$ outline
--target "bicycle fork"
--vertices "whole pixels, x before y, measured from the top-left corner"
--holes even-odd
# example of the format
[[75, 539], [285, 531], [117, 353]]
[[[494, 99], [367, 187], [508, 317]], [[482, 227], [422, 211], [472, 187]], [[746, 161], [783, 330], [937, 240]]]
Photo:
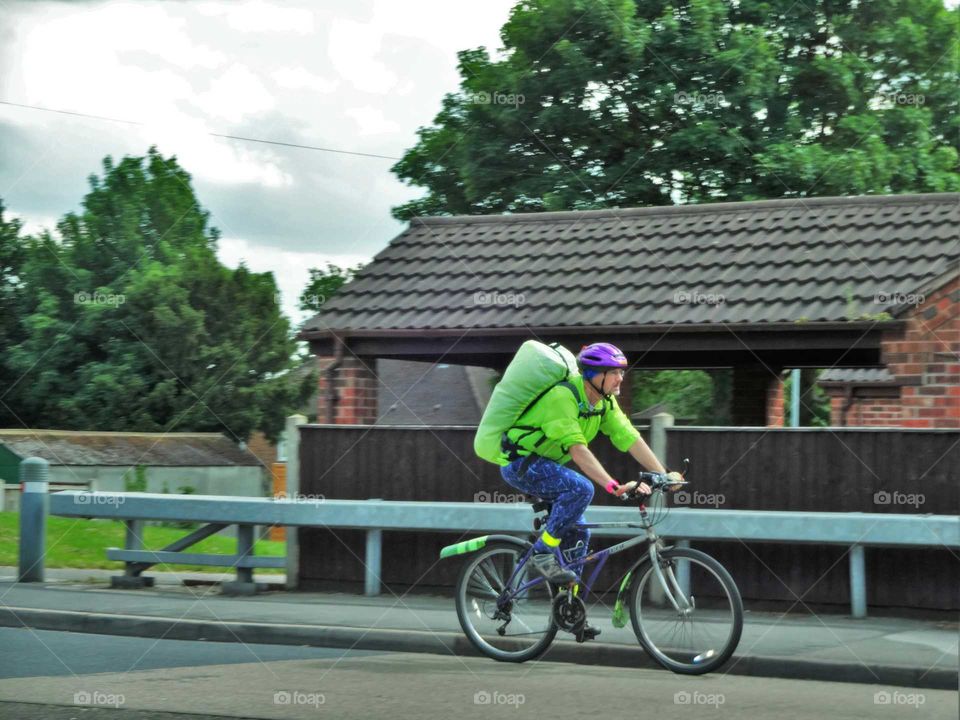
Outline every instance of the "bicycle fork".
[[686, 615], [694, 610], [694, 600], [693, 596], [688, 597], [678, 581], [674, 572], [672, 565], [668, 562], [661, 563], [657, 540], [650, 543], [648, 551], [654, 574], [659, 582], [666, 598], [679, 614]]

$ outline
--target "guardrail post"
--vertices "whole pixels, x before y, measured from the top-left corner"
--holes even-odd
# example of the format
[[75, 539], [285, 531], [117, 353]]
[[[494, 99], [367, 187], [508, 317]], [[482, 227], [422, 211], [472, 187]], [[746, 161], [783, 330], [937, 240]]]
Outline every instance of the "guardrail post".
[[[126, 561], [124, 575], [111, 576], [111, 587], [118, 588], [134, 588], [153, 587], [156, 578], [142, 575], [142, 567], [138, 567], [137, 563]], [[145, 521], [137, 519], [128, 519], [123, 521], [125, 526], [125, 550], [144, 550], [143, 534], [144, 536]]]
[[[677, 580], [684, 595], [689, 597], [690, 593], [690, 565], [689, 560], [682, 559], [677, 561]], [[691, 543], [687, 540], [677, 540], [674, 545], [681, 548], [689, 548]]]
[[865, 559], [864, 549], [862, 545], [856, 544], [851, 547], [849, 555], [850, 588], [851, 604], [851, 613], [854, 618], [867, 618]]
[[[365, 567], [365, 596], [376, 596], [380, 595], [381, 581], [382, 551], [382, 529], [371, 529], [366, 532]], [[381, 502], [381, 498], [369, 499], [370, 502]]]
[[20, 462], [19, 475], [22, 486], [20, 516], [19, 569], [18, 576], [19, 582], [44, 582], [44, 567], [46, 520], [49, 504], [48, 486], [49, 476], [49, 463], [45, 459], [37, 457], [29, 457]]
[[239, 524], [237, 531], [237, 552], [236, 581], [221, 583], [221, 593], [227, 595], [252, 595], [256, 593], [256, 586], [253, 576], [253, 567], [239, 567], [239, 560], [254, 557], [255, 526], [248, 524]]
[[650, 425], [650, 447], [654, 454], [665, 464], [667, 455], [667, 428], [674, 426], [674, 416], [668, 413], [658, 413], [651, 418]]
[[[668, 413], [658, 413], [650, 419], [650, 447], [656, 457], [666, 464], [667, 446], [667, 428], [674, 426], [674, 416]], [[650, 583], [650, 601], [656, 604], [662, 603], [665, 599], [663, 590], [659, 583]], [[666, 501], [664, 494], [654, 494], [649, 501], [650, 510], [655, 512], [662, 508]]]
[[[286, 477], [287, 497], [295, 499], [299, 496], [300, 488], [299, 463], [299, 455], [300, 435], [299, 426], [307, 423], [307, 418], [301, 414], [294, 414], [286, 418], [284, 436], [287, 457], [286, 462]], [[299, 585], [299, 527], [286, 527], [286, 590], [295, 590]]]

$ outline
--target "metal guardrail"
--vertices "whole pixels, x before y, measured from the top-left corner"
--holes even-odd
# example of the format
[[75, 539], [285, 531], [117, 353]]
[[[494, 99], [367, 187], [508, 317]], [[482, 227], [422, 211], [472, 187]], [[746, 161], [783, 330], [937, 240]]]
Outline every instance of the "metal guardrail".
[[[283, 567], [283, 559], [256, 557], [253, 552], [253, 528], [259, 525], [367, 530], [365, 587], [368, 595], [380, 594], [382, 531], [445, 531], [461, 533], [505, 532], [526, 535], [531, 532], [532, 513], [529, 504], [441, 503], [402, 501], [359, 501], [300, 498], [286, 499], [240, 498], [215, 496], [63, 491], [49, 496], [50, 514], [69, 517], [110, 518], [124, 521], [128, 527], [126, 549], [108, 549], [108, 557], [127, 562], [126, 579], [117, 583], [137, 584], [143, 570], [158, 562], [217, 564], [237, 568], [237, 581], [224, 588], [231, 592], [253, 592], [252, 569], [256, 567]], [[658, 535], [684, 542], [696, 540], [849, 545], [852, 615], [866, 617], [866, 577], [863, 546], [933, 547], [960, 548], [960, 516], [808, 512], [785, 512], [674, 508], [657, 527]], [[145, 520], [173, 520], [208, 524], [161, 551], [146, 551], [139, 542]], [[239, 525], [237, 555], [233, 556], [187, 555], [180, 550], [232, 524]], [[594, 507], [586, 512], [588, 522], [635, 522], [639, 519], [635, 507]], [[593, 531], [597, 536], [620, 536], [636, 534], [629, 529], [605, 528]]]

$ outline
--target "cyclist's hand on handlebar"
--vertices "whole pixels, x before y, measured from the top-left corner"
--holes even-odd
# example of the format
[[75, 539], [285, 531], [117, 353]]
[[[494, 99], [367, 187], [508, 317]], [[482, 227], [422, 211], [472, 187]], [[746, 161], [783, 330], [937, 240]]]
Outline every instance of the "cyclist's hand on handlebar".
[[639, 483], [635, 481], [632, 481], [618, 486], [614, 493], [618, 497], [635, 493], [647, 495], [651, 494], [651, 488], [645, 483]]
[[681, 488], [684, 480], [683, 475], [676, 471], [672, 471], [663, 475], [664, 479], [669, 482], [672, 481], [677, 484], [671, 484], [667, 485], [667, 490], [671, 491], [675, 491]]
[[614, 490], [613, 494], [619, 498], [632, 492], [637, 485], [637, 482], [634, 481], [623, 484], [619, 484]]

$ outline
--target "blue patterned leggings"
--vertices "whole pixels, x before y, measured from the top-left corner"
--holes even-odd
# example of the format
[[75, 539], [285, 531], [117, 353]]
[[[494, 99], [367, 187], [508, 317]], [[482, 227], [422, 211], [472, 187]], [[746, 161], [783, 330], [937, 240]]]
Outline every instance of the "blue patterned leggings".
[[529, 463], [526, 472], [520, 474], [521, 464], [527, 458], [521, 458], [501, 468], [501, 475], [510, 486], [523, 492], [550, 501], [552, 506], [546, 529], [551, 536], [561, 538], [560, 548], [568, 562], [584, 556], [588, 551], [590, 535], [589, 529], [577, 529], [573, 527], [589, 505], [594, 495], [594, 484], [587, 478], [575, 471], [549, 459], [539, 457]]

